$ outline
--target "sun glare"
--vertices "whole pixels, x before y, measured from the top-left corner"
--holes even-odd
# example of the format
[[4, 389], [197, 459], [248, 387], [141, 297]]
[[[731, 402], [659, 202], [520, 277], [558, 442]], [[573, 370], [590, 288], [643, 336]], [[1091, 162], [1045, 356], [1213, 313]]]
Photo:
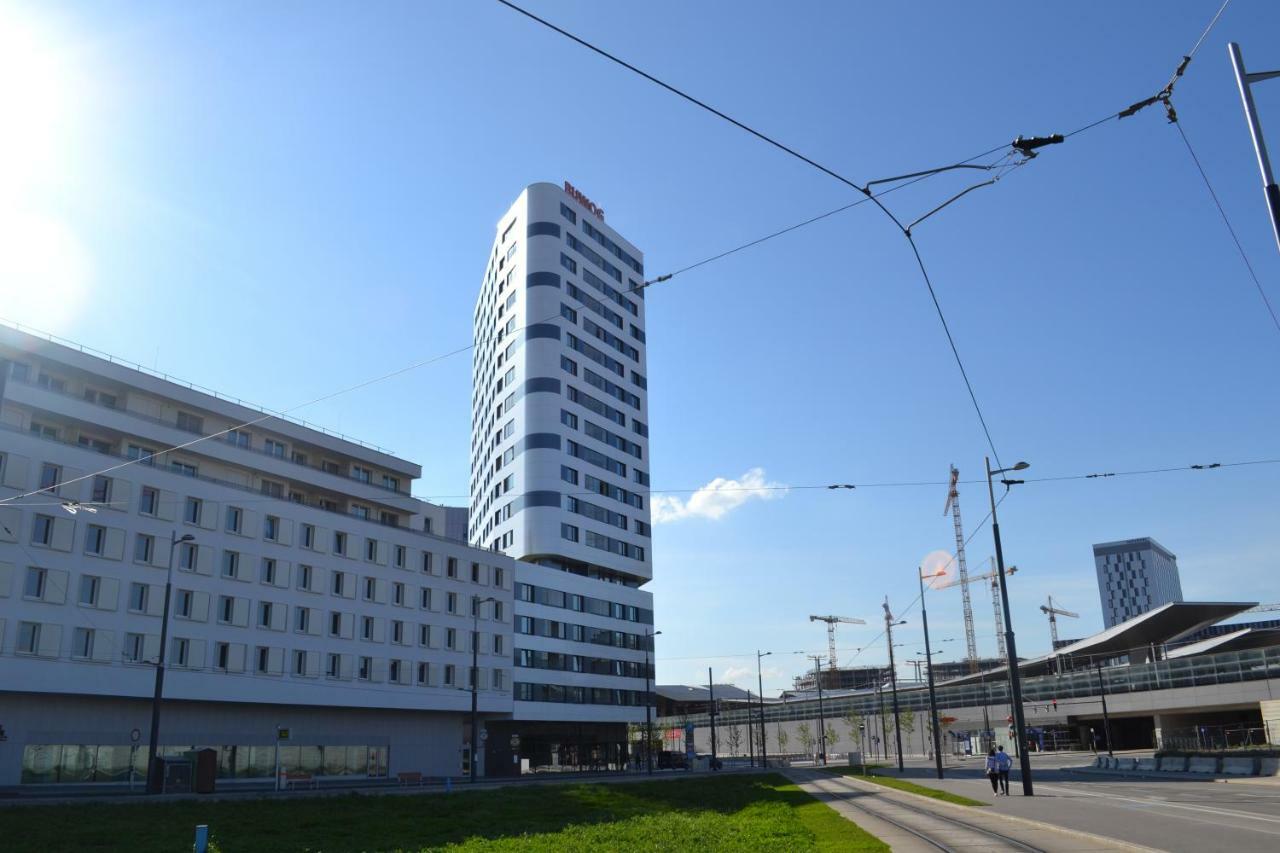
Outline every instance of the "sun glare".
[[36, 326], [58, 327], [74, 316], [84, 302], [90, 269], [89, 258], [74, 230], [56, 211], [54, 188], [67, 180], [77, 88], [69, 58], [70, 50], [49, 22], [11, 8], [0, 8], [0, 173], [0, 316]]

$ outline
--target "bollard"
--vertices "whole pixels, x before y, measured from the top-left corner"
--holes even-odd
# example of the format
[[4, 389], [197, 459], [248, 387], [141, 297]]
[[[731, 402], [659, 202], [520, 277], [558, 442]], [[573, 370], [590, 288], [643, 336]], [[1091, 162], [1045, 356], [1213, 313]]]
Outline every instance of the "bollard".
[[197, 825], [195, 833], [195, 839], [193, 847], [194, 853], [208, 853], [208, 825]]

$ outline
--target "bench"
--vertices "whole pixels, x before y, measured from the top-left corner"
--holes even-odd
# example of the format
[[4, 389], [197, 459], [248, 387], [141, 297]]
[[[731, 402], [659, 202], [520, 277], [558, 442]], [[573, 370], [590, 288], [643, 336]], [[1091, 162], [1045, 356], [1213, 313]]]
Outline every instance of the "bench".
[[298, 786], [309, 787], [314, 789], [318, 788], [318, 782], [311, 773], [303, 772], [294, 772], [285, 774], [284, 789], [287, 790], [293, 786]]
[[403, 786], [414, 785], [421, 785], [425, 784], [424, 778], [422, 772], [413, 771], [408, 772], [398, 772], [397, 777], [399, 785]]

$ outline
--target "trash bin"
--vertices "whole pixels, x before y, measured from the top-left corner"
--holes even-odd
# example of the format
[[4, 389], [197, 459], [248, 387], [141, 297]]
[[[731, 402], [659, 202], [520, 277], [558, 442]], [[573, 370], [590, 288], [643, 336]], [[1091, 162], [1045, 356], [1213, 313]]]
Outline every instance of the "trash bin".
[[190, 759], [184, 757], [160, 756], [155, 759], [157, 772], [163, 793], [189, 793], [192, 789], [192, 764]]
[[207, 748], [194, 751], [195, 767], [195, 780], [194, 789], [196, 793], [213, 793], [215, 789], [217, 773], [217, 751], [211, 748]]

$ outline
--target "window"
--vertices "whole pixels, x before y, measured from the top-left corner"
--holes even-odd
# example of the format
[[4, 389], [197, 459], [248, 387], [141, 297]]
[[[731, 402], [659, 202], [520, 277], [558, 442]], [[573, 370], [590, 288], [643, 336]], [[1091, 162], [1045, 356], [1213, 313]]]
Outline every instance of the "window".
[[48, 463], [44, 463], [41, 468], [40, 485], [40, 489], [51, 489], [56, 487], [61, 480], [61, 467]]
[[394, 565], [398, 568], [404, 568], [406, 559], [406, 547], [397, 545], [394, 549]]
[[300, 590], [312, 591], [313, 570], [312, 566], [304, 564], [299, 564], [298, 569], [298, 574], [297, 585]]
[[222, 575], [229, 578], [238, 578], [239, 574], [239, 566], [240, 556], [238, 552], [230, 551], [224, 551], [224, 555]]
[[138, 534], [135, 541], [134, 561], [148, 563], [153, 561], [155, 546], [155, 541], [153, 536], [142, 534]]
[[444, 667], [443, 683], [447, 686], [455, 686], [455, 667], [451, 664], [446, 664]]
[[89, 525], [87, 529], [85, 549], [87, 553], [94, 555], [102, 555], [105, 547], [106, 531], [104, 527], [97, 525]]
[[446, 576], [455, 579], [458, 577], [458, 570], [457, 559], [453, 557], [449, 557], [447, 561]]
[[188, 462], [182, 462], [176, 459], [169, 460], [169, 470], [176, 474], [180, 474], [185, 477], [195, 477], [200, 475], [200, 469]]
[[500, 634], [494, 634], [492, 640], [492, 646], [493, 654], [498, 655], [503, 654], [504, 642], [504, 637]]
[[368, 520], [370, 516], [370, 509], [366, 506], [352, 503], [350, 506], [350, 514], [356, 517], [364, 520]]
[[295, 630], [300, 633], [305, 633], [309, 630], [310, 620], [310, 609], [305, 607], [295, 607]]
[[372, 577], [365, 577], [364, 594], [364, 600], [369, 601], [375, 600], [376, 590], [376, 579]]
[[430, 646], [431, 626], [426, 624], [419, 624], [419, 638], [418, 642], [420, 646], [426, 647]]
[[452, 650], [457, 650], [457, 633], [455, 628], [446, 628], [445, 635], [445, 647]]
[[243, 511], [237, 507], [228, 507], [226, 515], [226, 530], [235, 533], [240, 533], [242, 528], [243, 520]]
[[566, 410], [561, 410], [561, 421], [563, 425], [567, 426], [571, 429], [578, 429], [578, 418], [575, 414], [571, 413]]
[[433, 593], [431, 589], [423, 586], [420, 593], [420, 605], [421, 609], [431, 609]]
[[449, 592], [446, 596], [446, 611], [449, 613], [454, 614], [458, 613], [457, 603], [458, 599], [457, 593]]
[[154, 457], [156, 450], [131, 444], [127, 448], [126, 456], [130, 459], [138, 460], [143, 464], [150, 465], [154, 465]]
[[220, 596], [218, 602], [217, 619], [219, 623], [226, 624], [233, 623], [235, 598], [228, 596]]
[[301, 543], [304, 548], [313, 549], [315, 540], [315, 529], [314, 525], [308, 524], [303, 524], [301, 528]]
[[32, 421], [29, 427], [29, 431], [35, 435], [44, 438], [56, 440], [58, 437], [58, 432], [57, 428], [34, 421]]
[[258, 623], [259, 627], [270, 628], [272, 623], [272, 612], [273, 604], [270, 602], [259, 602], [259, 616]]
[[179, 549], [179, 568], [186, 571], [195, 571], [197, 567], [197, 562], [198, 554], [197, 547], [191, 543], [181, 543]]
[[277, 458], [284, 459], [286, 455], [286, 448], [283, 443], [270, 439], [264, 439], [264, 453]]
[[73, 635], [73, 639], [71, 651], [71, 657], [78, 659], [88, 659], [92, 656], [94, 637], [94, 630], [86, 628], [76, 628]]
[[428, 683], [429, 667], [428, 663], [424, 662], [417, 663], [417, 684], [424, 685]]
[[331, 637], [337, 637], [341, 636], [342, 616], [341, 612], [331, 611], [330, 616], [330, 620], [329, 633]]
[[373, 474], [371, 470], [357, 465], [353, 465], [351, 471], [351, 477], [356, 480], [363, 483], [371, 483]]
[[40, 646], [40, 631], [41, 627], [40, 623], [20, 622], [17, 652], [21, 654], [37, 654]]
[[293, 450], [290, 457], [293, 463], [304, 466], [308, 464], [308, 457], [306, 453], [297, 450]]
[[239, 429], [231, 429], [226, 434], [226, 439], [228, 443], [241, 448], [249, 448], [251, 445], [251, 434], [245, 430]]
[[496, 621], [502, 621], [504, 617], [503, 602], [499, 601], [492, 601], [493, 611], [492, 618]]
[[405, 596], [405, 584], [398, 582], [392, 583], [392, 603], [396, 605], [403, 605]]
[[135, 663], [142, 662], [144, 657], [145, 641], [144, 635], [139, 633], [126, 633], [123, 648], [123, 661]]
[[177, 425], [178, 429], [188, 432], [199, 434], [203, 434], [203, 421], [202, 417], [180, 410], [177, 414]]
[[321, 465], [321, 469], [325, 472], [330, 474], [339, 475], [341, 471], [341, 467], [337, 463], [330, 460], [322, 460]]
[[376, 540], [371, 538], [366, 538], [365, 559], [367, 561], [376, 561], [378, 549], [378, 544]]
[[387, 489], [395, 491], [399, 491], [400, 483], [398, 478], [385, 474], [382, 477], [382, 486]]
[[391, 624], [392, 632], [391, 642], [398, 644], [403, 644], [404, 640], [404, 623], [399, 620], [393, 620]]
[[332, 574], [332, 594], [339, 596], [343, 595], [345, 573], [338, 571], [334, 571]]
[[562, 538], [568, 541], [575, 542], [579, 542], [579, 528], [573, 525], [562, 523], [561, 526], [561, 534]]
[[101, 475], [93, 477], [93, 482], [91, 496], [91, 502], [98, 504], [106, 504], [110, 502], [111, 497], [111, 479]]
[[173, 662], [175, 666], [182, 667], [187, 667], [189, 664], [189, 658], [190, 640], [182, 638], [175, 638], [173, 648]]
[[135, 612], [146, 612], [149, 599], [149, 589], [148, 585], [134, 582], [130, 584], [128, 610]]
[[339, 678], [341, 670], [341, 659], [339, 654], [331, 653], [327, 655], [326, 673], [326, 677], [331, 678]]
[[190, 618], [192, 614], [193, 602], [193, 592], [189, 590], [179, 590], [176, 597], [175, 607], [176, 609], [176, 616], [180, 618]]
[[260, 483], [260, 492], [265, 495], [279, 499], [283, 499], [285, 489], [282, 483], [266, 479], [262, 479]]
[[433, 561], [432, 553], [423, 551], [421, 569], [423, 573], [431, 573]]
[[225, 642], [219, 642], [215, 644], [214, 667], [216, 669], [225, 671], [228, 667], [230, 655], [230, 645]]
[[361, 680], [370, 680], [372, 672], [372, 657], [360, 656], [357, 673], [357, 678]]
[[113, 449], [111, 442], [104, 440], [95, 438], [82, 432], [77, 439], [77, 444], [103, 454], [111, 454]]
[[570, 467], [561, 465], [561, 479], [566, 482], [575, 485], [579, 485], [579, 472]]
[[43, 599], [46, 590], [47, 580], [47, 570], [41, 568], [29, 567], [27, 571], [24, 593], [24, 597], [35, 599]]
[[293, 671], [295, 676], [306, 676], [306, 652], [301, 650], [294, 651], [294, 667]]
[[270, 662], [270, 648], [259, 646], [256, 650], [256, 669], [258, 673], [264, 674], [269, 672]]
[[273, 558], [263, 558], [262, 563], [261, 579], [263, 583], [273, 585], [277, 584], [277, 561]]
[[347, 540], [346, 533], [335, 530], [333, 542], [334, 544], [333, 549], [334, 553], [345, 556], [346, 552], [346, 542]]
[[184, 511], [184, 521], [193, 524], [198, 524], [201, 518], [202, 506], [202, 502], [199, 498], [187, 497], [185, 502]]
[[504, 585], [504, 571], [502, 567], [493, 567], [492, 571], [493, 573], [493, 585], [501, 589]]
[[81, 579], [79, 597], [79, 603], [88, 606], [97, 606], [101, 583], [101, 578], [89, 575], [83, 575]]
[[277, 516], [268, 515], [264, 517], [264, 539], [270, 541], [277, 541], [279, 537], [280, 524], [280, 520]]

